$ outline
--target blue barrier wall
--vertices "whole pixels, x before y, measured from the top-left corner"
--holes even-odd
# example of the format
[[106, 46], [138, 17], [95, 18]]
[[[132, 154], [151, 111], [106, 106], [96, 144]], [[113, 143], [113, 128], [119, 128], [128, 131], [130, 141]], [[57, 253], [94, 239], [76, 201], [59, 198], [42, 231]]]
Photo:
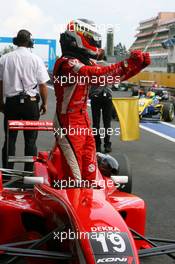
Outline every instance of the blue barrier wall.
[[[47, 45], [49, 46], [48, 57], [48, 70], [51, 71], [52, 71], [56, 60], [56, 40], [52, 39], [33, 39], [35, 44], [42, 45]], [[11, 43], [13, 42], [13, 38], [9, 37], [0, 37], [0, 43]]]

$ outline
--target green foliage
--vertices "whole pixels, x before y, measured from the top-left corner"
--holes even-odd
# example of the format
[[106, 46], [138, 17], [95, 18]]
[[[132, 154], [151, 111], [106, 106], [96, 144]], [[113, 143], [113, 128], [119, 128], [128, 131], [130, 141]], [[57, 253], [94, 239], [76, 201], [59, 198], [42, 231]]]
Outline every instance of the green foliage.
[[128, 53], [125, 45], [123, 45], [120, 43], [118, 44], [114, 47], [114, 54], [115, 56], [120, 55], [127, 55]]
[[15, 48], [11, 45], [8, 46], [4, 48], [2, 48], [4, 49], [0, 51], [0, 56], [1, 56], [14, 50]]

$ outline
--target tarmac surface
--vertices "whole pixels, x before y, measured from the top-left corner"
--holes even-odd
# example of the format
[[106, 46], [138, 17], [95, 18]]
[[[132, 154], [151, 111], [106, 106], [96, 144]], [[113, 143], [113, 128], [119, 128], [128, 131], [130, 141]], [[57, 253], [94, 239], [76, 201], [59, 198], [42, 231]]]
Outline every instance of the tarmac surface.
[[[147, 203], [147, 223], [146, 234], [150, 237], [175, 239], [175, 142], [172, 141], [157, 134], [153, 134], [152, 132], [141, 129], [141, 138], [139, 141], [131, 142], [121, 142], [118, 136], [112, 136], [112, 154], [115, 158], [116, 153], [126, 153], [132, 165], [133, 179], [133, 193], [142, 198]], [[54, 138], [52, 132], [40, 132], [37, 143], [39, 150], [49, 150], [52, 146], [54, 142]], [[141, 259], [141, 264], [170, 264], [175, 263], [175, 260], [173, 260], [167, 256], [161, 256], [149, 258]], [[47, 120], [53, 119], [55, 108], [55, 99], [54, 92], [51, 88], [49, 91], [49, 105], [47, 114], [41, 118]], [[23, 151], [23, 139], [19, 135], [17, 146], [17, 156], [22, 155]], [[0, 113], [0, 129], [1, 133], [0, 140], [0, 147], [3, 143], [3, 115]], [[128, 96], [128, 92], [114, 92], [114, 96]], [[172, 133], [175, 137], [175, 121], [172, 124]], [[119, 125], [117, 121], [113, 120], [112, 125], [114, 128]], [[167, 131], [169, 128], [167, 125], [166, 127]], [[0, 161], [0, 167], [2, 166]]]

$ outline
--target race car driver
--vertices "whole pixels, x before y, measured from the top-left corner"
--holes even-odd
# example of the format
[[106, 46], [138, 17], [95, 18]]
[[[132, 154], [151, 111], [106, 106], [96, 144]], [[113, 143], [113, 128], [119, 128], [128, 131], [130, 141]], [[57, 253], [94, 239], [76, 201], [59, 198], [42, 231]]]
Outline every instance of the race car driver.
[[[136, 74], [142, 69], [150, 64], [150, 57], [148, 53], [143, 53], [140, 51], [132, 51], [129, 59], [118, 63], [107, 66], [100, 66], [96, 64], [94, 60], [102, 60], [105, 51], [101, 48], [101, 37], [96, 28], [93, 22], [86, 19], [78, 19], [69, 23], [66, 31], [61, 34], [60, 40], [62, 52], [62, 57], [57, 60], [55, 64], [53, 76], [54, 76], [54, 85], [57, 103], [56, 108], [55, 122], [56, 140], [65, 158], [67, 167], [68, 168], [67, 175], [72, 177], [76, 180], [89, 180], [91, 181], [96, 179], [97, 168], [95, 143], [92, 131], [90, 127], [90, 122], [87, 111], [87, 100], [89, 90], [92, 84], [99, 86], [101, 76], [103, 76], [106, 83], [109, 83], [109, 79], [115, 82], [117, 77], [119, 77], [121, 81], [125, 80]], [[60, 131], [64, 128], [64, 136]], [[79, 77], [84, 77], [83, 79]]]

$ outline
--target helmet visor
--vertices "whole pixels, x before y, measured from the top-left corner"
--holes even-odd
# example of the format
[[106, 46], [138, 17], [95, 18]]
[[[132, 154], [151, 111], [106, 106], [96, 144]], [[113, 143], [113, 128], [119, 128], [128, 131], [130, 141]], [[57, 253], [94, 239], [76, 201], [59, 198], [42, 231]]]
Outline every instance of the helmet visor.
[[92, 46], [99, 48], [101, 48], [102, 44], [101, 37], [102, 36], [97, 33], [88, 32], [84, 32], [84, 34], [83, 34], [87, 42]]
[[75, 30], [81, 32], [84, 36], [87, 42], [92, 46], [99, 48], [101, 48], [102, 42], [101, 34], [99, 34], [98, 30], [97, 32], [97, 28], [96, 28], [94, 23], [91, 21], [83, 19], [80, 19], [75, 22]]

